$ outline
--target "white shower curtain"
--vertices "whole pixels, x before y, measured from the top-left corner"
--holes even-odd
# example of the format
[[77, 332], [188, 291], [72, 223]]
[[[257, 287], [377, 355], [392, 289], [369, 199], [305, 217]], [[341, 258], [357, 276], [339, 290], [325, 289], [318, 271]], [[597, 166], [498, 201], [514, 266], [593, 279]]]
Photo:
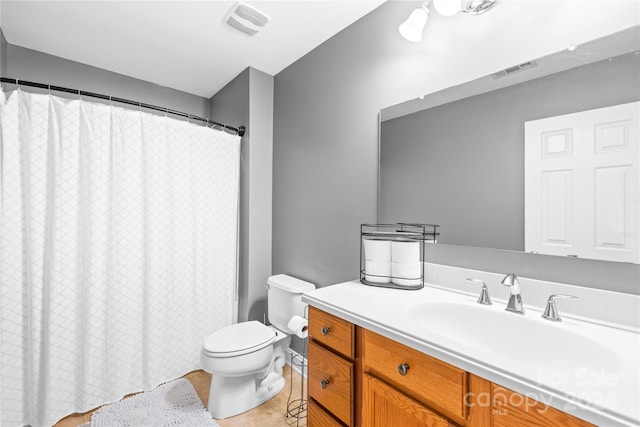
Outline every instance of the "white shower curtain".
[[240, 138], [184, 121], [111, 106], [18, 90], [6, 95], [0, 92], [1, 199], [0, 204], [0, 370], [0, 426], [49, 426], [68, 413], [83, 412], [134, 391], [147, 389], [198, 368], [201, 342], [211, 332], [236, 321], [237, 239]]

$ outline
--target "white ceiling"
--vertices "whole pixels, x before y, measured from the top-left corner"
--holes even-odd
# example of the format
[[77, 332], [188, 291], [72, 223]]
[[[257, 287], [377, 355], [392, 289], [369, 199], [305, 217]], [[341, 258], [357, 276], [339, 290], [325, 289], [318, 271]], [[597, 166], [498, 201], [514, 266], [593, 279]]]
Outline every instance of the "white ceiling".
[[306, 0], [284, 1], [250, 0], [245, 2], [269, 16], [271, 20], [260, 33], [252, 37], [237, 31], [224, 23], [224, 18], [236, 1], [53, 1], [1, 0], [0, 5], [0, 25], [9, 43], [119, 73], [208, 98], [249, 66], [272, 75], [276, 74], [352, 23], [382, 4], [386, 0], [344, 0], [322, 1]]

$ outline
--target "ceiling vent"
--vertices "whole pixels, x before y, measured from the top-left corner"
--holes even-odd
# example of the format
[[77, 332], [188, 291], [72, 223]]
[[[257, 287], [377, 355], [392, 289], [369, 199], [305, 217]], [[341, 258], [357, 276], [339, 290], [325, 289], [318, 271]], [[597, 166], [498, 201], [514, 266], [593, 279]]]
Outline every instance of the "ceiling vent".
[[225, 22], [232, 27], [246, 34], [253, 36], [256, 34], [269, 22], [270, 18], [256, 9], [242, 2], [238, 2], [232, 8], [225, 19]]
[[491, 75], [495, 79], [501, 78], [521, 71], [529, 69], [537, 66], [537, 62], [532, 60], [533, 61], [528, 61], [524, 63], [514, 66], [508, 68]]

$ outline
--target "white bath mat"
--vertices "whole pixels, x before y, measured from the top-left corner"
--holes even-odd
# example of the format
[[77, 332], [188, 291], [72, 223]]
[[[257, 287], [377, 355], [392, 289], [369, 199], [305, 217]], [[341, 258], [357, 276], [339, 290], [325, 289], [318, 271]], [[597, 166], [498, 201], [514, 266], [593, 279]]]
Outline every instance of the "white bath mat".
[[111, 404], [104, 405], [92, 415], [90, 426], [95, 427], [220, 427], [213, 419], [211, 414], [203, 408], [202, 402], [188, 379], [181, 378], [161, 385], [153, 390], [141, 393]]

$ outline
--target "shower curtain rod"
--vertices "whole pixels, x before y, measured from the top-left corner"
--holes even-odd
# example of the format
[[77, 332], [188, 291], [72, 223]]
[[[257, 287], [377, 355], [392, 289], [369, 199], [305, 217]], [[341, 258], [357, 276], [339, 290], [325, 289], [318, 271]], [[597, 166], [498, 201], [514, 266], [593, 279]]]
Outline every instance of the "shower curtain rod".
[[226, 130], [234, 132], [239, 136], [243, 137], [246, 131], [245, 126], [234, 127], [186, 113], [140, 102], [106, 95], [51, 85], [21, 80], [8, 78], [4, 77], [0, 77], [0, 83], [4, 83], [13, 84], [19, 86], [24, 86], [33, 87], [50, 90], [69, 93], [81, 96], [86, 96], [131, 105], [162, 112], [187, 118], [189, 120], [195, 120], [205, 122], [207, 126], [210, 124], [214, 126], [219, 126]]

